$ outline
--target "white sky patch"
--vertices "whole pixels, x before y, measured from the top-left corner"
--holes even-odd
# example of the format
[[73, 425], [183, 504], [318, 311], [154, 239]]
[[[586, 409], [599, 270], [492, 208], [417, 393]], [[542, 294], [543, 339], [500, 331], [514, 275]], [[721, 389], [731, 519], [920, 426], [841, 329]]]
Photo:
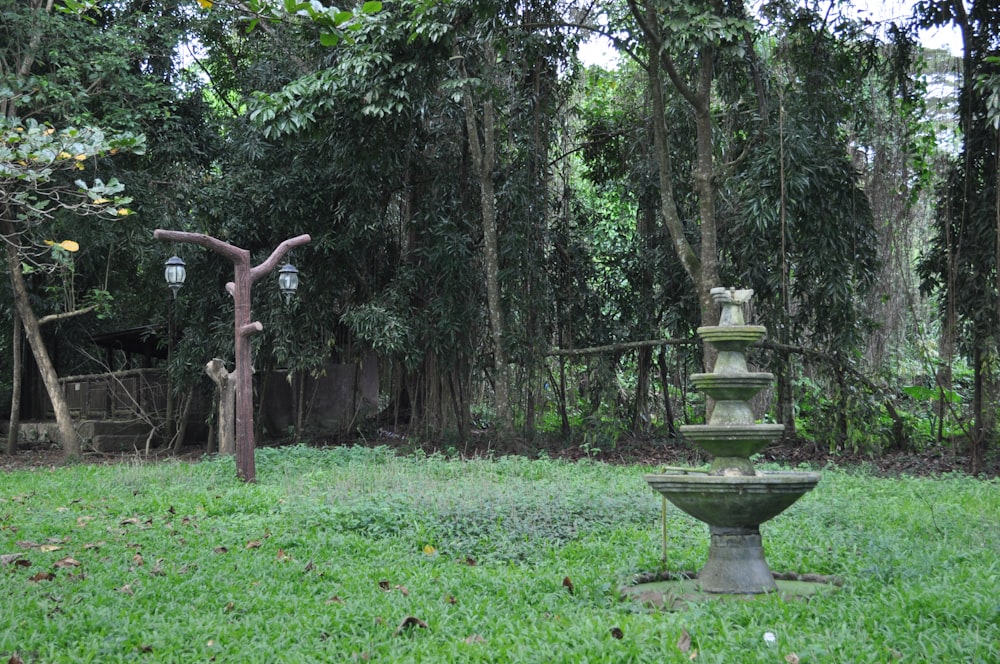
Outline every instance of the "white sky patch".
[[[916, 0], [854, 0], [856, 15], [878, 22], [893, 20], [901, 23], [907, 21], [912, 15]], [[579, 50], [579, 57], [585, 66], [598, 65], [607, 68], [613, 68], [616, 64], [619, 56], [611, 42], [604, 37], [595, 35], [583, 42]], [[954, 27], [920, 31], [920, 42], [926, 48], [947, 50], [953, 55], [960, 55], [962, 48], [960, 31]]]

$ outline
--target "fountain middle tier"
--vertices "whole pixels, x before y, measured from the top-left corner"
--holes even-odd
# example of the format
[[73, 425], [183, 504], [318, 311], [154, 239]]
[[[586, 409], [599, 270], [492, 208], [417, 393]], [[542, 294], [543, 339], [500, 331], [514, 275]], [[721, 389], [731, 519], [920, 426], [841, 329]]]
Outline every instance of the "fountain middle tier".
[[762, 390], [771, 386], [774, 380], [774, 375], [766, 372], [726, 373], [699, 373], [690, 375], [690, 380], [698, 390], [717, 400], [749, 400]]
[[682, 435], [707, 452], [717, 457], [740, 457], [747, 458], [763, 449], [769, 444], [780, 437], [785, 429], [783, 424], [709, 425], [684, 425], [679, 428]]

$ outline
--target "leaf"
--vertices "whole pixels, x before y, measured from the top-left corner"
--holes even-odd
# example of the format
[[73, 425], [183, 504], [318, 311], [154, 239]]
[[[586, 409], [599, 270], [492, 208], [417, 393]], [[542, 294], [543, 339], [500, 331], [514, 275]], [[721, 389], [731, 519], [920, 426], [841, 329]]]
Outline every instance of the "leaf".
[[464, 642], [468, 644], [478, 644], [487, 642], [485, 638], [478, 634], [475, 633], [465, 638]]
[[57, 568], [69, 568], [78, 567], [83, 563], [71, 557], [66, 557], [55, 562], [54, 565]]
[[377, 583], [380, 589], [387, 592], [391, 591], [391, 587], [390, 583], [386, 580], [381, 580]]
[[199, 5], [204, 9], [211, 9], [213, 5], [213, 4], [212, 0], [198, 0]]
[[246, 549], [259, 549], [262, 545], [262, 540], [249, 540], [245, 546]]
[[38, 547], [39, 551], [44, 552], [52, 552], [60, 550], [63, 548], [54, 544], [44, 544], [39, 546]]
[[124, 594], [130, 596], [134, 595], [134, 591], [130, 584], [126, 584], [116, 590]]
[[434, 556], [437, 552], [436, 548], [430, 544], [426, 544], [422, 549], [423, 554], [429, 556]]
[[290, 560], [291, 558], [289, 555], [285, 553], [283, 549], [279, 548], [277, 555], [277, 560], [280, 561]]
[[619, 640], [623, 639], [624, 634], [622, 630], [618, 627], [613, 627], [610, 631], [612, 637]]
[[328, 605], [333, 604], [342, 604], [346, 601], [340, 597], [335, 595], [324, 602]]
[[228, 552], [228, 548], [224, 546], [214, 547], [213, 552], [217, 554], [223, 554]]
[[51, 572], [46, 571], [42, 571], [27, 579], [31, 582], [47, 581], [55, 579], [55, 575]]
[[686, 629], [682, 628], [682, 632], [680, 637], [677, 643], [677, 649], [682, 653], [688, 653], [691, 649], [692, 642], [690, 634], [688, 633]]
[[566, 588], [570, 594], [574, 594], [574, 586], [569, 576], [563, 578], [562, 586]]
[[401, 622], [393, 634], [398, 635], [404, 631], [414, 627], [424, 629], [428, 628], [428, 624], [425, 622], [413, 616], [406, 616]]
[[362, 12], [366, 14], [373, 14], [378, 12], [382, 10], [382, 2], [375, 0], [367, 0], [362, 6]]
[[332, 47], [337, 45], [340, 40], [340, 36], [335, 33], [327, 33], [325, 32], [320, 34], [320, 41], [321, 45], [328, 47]]
[[7, 664], [25, 664], [23, 659], [19, 655], [19, 654], [15, 652], [10, 657]]
[[784, 659], [787, 664], [800, 664], [800, 658], [793, 652], [786, 655]]
[[0, 565], [6, 566], [19, 560], [23, 557], [24, 554], [18, 553], [12, 554], [4, 554], [0, 555]]

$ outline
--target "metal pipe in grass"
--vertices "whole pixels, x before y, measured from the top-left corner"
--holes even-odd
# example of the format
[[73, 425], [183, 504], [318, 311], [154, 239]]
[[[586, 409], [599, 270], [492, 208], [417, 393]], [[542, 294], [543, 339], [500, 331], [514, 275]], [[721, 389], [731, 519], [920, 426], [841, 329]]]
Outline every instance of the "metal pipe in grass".
[[[662, 562], [666, 564], [667, 558], [667, 499], [663, 495], [662, 500], [661, 529], [662, 529]], [[710, 471], [707, 469], [700, 469], [681, 467], [665, 466], [662, 472], [679, 472], [684, 474], [693, 473], [701, 473], [706, 474]]]

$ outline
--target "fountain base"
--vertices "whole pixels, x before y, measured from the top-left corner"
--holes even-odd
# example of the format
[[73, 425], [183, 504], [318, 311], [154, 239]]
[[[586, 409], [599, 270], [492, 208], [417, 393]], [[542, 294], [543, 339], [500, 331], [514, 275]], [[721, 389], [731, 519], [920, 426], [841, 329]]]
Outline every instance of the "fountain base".
[[711, 539], [708, 560], [698, 575], [699, 586], [702, 592], [732, 594], [758, 594], [776, 591], [778, 589], [770, 569], [765, 559], [759, 527], [739, 528], [710, 526]]

